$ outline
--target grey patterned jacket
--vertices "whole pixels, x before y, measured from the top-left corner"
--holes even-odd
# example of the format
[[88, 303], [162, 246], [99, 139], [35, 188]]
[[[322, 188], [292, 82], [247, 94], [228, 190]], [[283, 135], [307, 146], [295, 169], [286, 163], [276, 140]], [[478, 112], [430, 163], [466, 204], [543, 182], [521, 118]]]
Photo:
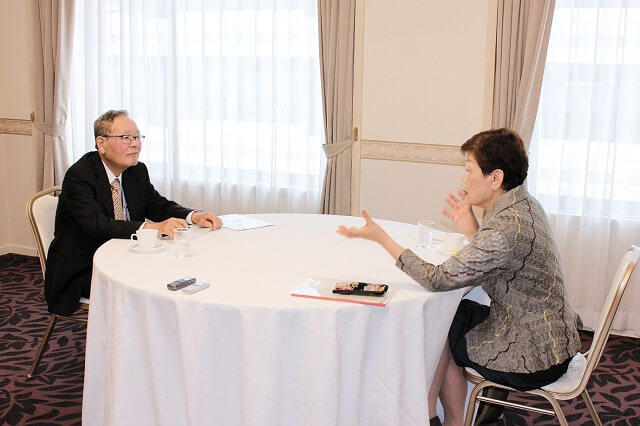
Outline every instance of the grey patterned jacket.
[[544, 370], [562, 362], [576, 354], [581, 346], [577, 330], [577, 316], [567, 302], [558, 253], [543, 207], [520, 185], [499, 197], [487, 212], [476, 235], [471, 242], [441, 265], [436, 266], [421, 259], [408, 249], [402, 253], [396, 265], [422, 286], [431, 291], [445, 291], [468, 286], [482, 286], [491, 299], [489, 318], [465, 334], [469, 358], [480, 365], [499, 371], [526, 373]]

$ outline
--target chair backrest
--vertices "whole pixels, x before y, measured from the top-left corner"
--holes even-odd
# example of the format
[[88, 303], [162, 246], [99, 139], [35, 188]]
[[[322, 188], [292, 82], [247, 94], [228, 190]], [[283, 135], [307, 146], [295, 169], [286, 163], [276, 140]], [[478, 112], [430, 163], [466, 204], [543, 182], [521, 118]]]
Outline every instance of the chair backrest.
[[605, 303], [594, 331], [593, 341], [589, 350], [586, 356], [588, 361], [584, 376], [578, 390], [585, 388], [592, 372], [595, 368], [602, 354], [611, 329], [612, 324], [621, 300], [632, 273], [640, 257], [640, 247], [633, 245], [625, 254], [622, 259], [615, 275]]
[[27, 215], [29, 219], [35, 239], [43, 275], [44, 276], [46, 268], [46, 259], [49, 247], [54, 237], [55, 221], [55, 216], [58, 203], [58, 197], [54, 195], [62, 190], [60, 186], [55, 186], [46, 189], [32, 196], [27, 203]]

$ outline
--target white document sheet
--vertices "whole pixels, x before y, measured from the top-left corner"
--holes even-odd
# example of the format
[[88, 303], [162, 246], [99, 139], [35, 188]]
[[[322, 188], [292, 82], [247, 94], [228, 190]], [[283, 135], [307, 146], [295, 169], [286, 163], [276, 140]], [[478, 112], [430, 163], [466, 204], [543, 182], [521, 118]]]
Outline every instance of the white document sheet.
[[224, 228], [235, 230], [243, 230], [252, 229], [269, 226], [271, 226], [274, 224], [268, 222], [241, 215], [235, 214], [228, 214], [219, 216], [222, 220]]

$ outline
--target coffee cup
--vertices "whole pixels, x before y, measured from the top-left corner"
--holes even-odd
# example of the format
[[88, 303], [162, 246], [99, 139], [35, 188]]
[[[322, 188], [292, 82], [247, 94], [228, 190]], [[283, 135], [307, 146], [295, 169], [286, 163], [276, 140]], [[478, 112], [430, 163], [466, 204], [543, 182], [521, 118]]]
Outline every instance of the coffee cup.
[[455, 253], [459, 251], [463, 247], [465, 239], [464, 235], [460, 233], [449, 233], [444, 236], [443, 247], [445, 252], [450, 253]]
[[157, 246], [158, 231], [154, 229], [148, 229], [144, 228], [142, 229], [138, 229], [135, 234], [131, 234], [130, 241], [136, 241], [139, 247], [144, 248], [152, 248]]

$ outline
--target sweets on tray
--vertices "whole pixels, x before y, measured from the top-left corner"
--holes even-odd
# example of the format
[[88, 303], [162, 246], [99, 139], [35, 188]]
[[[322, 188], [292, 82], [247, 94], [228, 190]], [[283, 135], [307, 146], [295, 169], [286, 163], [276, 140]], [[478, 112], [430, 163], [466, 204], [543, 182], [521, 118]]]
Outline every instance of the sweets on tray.
[[333, 289], [333, 293], [340, 294], [362, 295], [373, 296], [381, 296], [385, 294], [388, 289], [388, 285], [384, 284], [349, 281], [339, 281]]

